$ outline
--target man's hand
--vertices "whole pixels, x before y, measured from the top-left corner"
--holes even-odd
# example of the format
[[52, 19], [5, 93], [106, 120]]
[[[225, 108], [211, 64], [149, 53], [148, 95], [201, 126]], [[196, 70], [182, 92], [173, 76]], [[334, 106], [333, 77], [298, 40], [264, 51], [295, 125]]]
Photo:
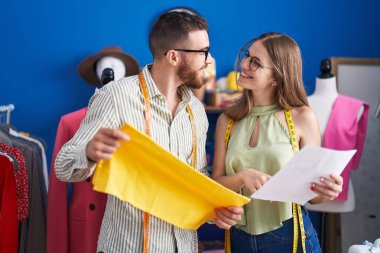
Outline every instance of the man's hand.
[[242, 207], [233, 207], [229, 206], [231, 207], [227, 207], [217, 208], [215, 210], [216, 217], [214, 220], [215, 223], [219, 228], [224, 229], [229, 229], [233, 226], [241, 219], [241, 215], [243, 214], [244, 210]]
[[92, 139], [88, 144], [86, 148], [86, 154], [87, 158], [94, 162], [98, 162], [101, 160], [106, 160], [110, 159], [112, 155], [120, 145], [120, 140], [128, 141], [131, 139], [128, 135], [117, 129], [101, 128], [97, 132]]

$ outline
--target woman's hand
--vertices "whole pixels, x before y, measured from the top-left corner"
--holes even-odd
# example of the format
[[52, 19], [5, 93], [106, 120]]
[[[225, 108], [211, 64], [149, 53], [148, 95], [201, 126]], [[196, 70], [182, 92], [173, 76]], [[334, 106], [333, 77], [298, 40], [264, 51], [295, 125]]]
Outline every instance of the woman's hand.
[[333, 174], [334, 175], [330, 175], [330, 178], [325, 178], [321, 177], [320, 179], [320, 183], [319, 184], [315, 183], [312, 183], [311, 188], [311, 190], [318, 194], [319, 196], [310, 201], [311, 204], [315, 204], [322, 203], [322, 202], [334, 200], [342, 191], [343, 182], [343, 178], [341, 176]]
[[245, 186], [247, 187], [252, 194], [254, 193], [271, 178], [271, 176], [254, 169], [245, 169], [241, 171], [240, 170], [241, 175], [239, 176], [241, 176]]

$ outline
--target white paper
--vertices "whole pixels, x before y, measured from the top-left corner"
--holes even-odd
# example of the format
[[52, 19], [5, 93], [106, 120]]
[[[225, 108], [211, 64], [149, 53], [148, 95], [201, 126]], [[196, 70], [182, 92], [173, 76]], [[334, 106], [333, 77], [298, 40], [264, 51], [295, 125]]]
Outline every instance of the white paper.
[[303, 205], [308, 201], [317, 196], [317, 194], [310, 189], [312, 182], [320, 184], [320, 177], [330, 178], [330, 174], [335, 174], [340, 175], [352, 157], [356, 152], [356, 150], [341, 151], [311, 146], [305, 146], [277, 173], [256, 192], [250, 196], [252, 198], [266, 200], [297, 203]]

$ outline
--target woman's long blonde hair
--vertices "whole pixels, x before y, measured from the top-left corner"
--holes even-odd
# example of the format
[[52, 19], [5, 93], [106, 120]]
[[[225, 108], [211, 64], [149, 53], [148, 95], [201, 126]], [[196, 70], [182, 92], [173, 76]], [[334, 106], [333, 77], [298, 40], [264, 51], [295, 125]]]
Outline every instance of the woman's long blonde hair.
[[[287, 35], [279, 33], [272, 32], [263, 34], [259, 37], [250, 41], [249, 45], [256, 41], [260, 41], [266, 50], [273, 64], [273, 73], [277, 83], [275, 91], [275, 102], [277, 103], [283, 108], [289, 109], [295, 107], [308, 106], [307, 97], [304, 87], [302, 77], [302, 59], [299, 47], [293, 39]], [[236, 121], [240, 120], [249, 114], [253, 106], [253, 95], [252, 90], [244, 89], [241, 98], [236, 101], [232, 106], [226, 109], [225, 114], [230, 118]], [[237, 64], [239, 60], [237, 57]]]

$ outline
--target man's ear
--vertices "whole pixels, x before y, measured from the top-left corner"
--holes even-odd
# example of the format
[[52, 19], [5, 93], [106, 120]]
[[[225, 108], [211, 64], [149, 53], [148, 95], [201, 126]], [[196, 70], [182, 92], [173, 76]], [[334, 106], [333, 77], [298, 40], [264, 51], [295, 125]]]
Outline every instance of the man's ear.
[[169, 50], [166, 54], [165, 56], [167, 61], [173, 66], [177, 66], [179, 64], [180, 60], [180, 56], [177, 51], [173, 50]]

